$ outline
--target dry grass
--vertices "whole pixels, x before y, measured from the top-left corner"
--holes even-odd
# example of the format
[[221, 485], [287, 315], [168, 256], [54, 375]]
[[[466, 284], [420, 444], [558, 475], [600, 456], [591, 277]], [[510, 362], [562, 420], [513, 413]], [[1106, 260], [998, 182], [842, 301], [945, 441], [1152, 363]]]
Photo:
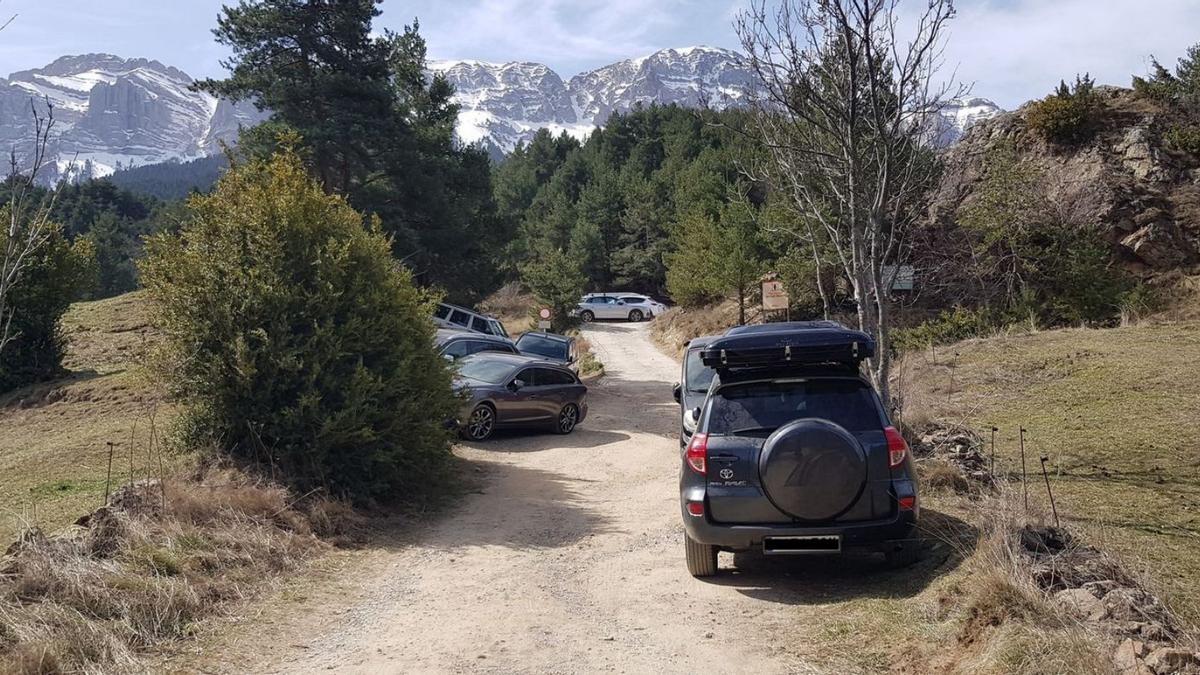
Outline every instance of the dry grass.
[[604, 366], [595, 355], [590, 342], [576, 332], [576, 352], [578, 355], [578, 359], [575, 365], [577, 366], [579, 375], [584, 378], [593, 379], [600, 377], [604, 374]]
[[0, 670], [25, 673], [138, 671], [138, 653], [193, 634], [201, 620], [263, 590], [272, 580], [328, 548], [316, 535], [355, 526], [338, 515], [349, 513], [344, 507], [321, 501], [297, 505], [282, 487], [259, 484], [229, 470], [212, 472], [201, 481], [144, 482], [120, 490], [109, 506], [92, 513], [78, 526], [48, 537], [37, 530], [26, 533], [0, 564]]
[[[726, 300], [709, 306], [696, 308], [673, 307], [660, 316], [655, 318], [650, 330], [651, 338], [658, 347], [667, 353], [677, 357], [681, 356], [688, 342], [695, 337], [721, 333], [738, 323], [738, 306], [735, 300]], [[747, 323], [758, 323], [761, 319], [760, 309], [756, 306], [747, 306]]]
[[981, 339], [907, 355], [901, 367], [906, 416], [957, 421], [982, 431], [993, 425], [1001, 428], [997, 438], [998, 472], [1011, 483], [1020, 479], [1019, 428], [1025, 427], [1030, 499], [1038, 509], [1050, 510], [1038, 459], [1045, 453], [1059, 511], [1066, 521], [1089, 532], [1089, 536], [1142, 563], [1167, 590], [1168, 601], [1192, 623], [1200, 619], [1200, 483], [1200, 398], [1195, 393], [1200, 376], [1200, 362], [1189, 355], [1200, 353], [1200, 327], [1195, 324], [1148, 324], [1125, 328], [1101, 330], [1071, 329]]
[[[154, 412], [157, 431], [161, 432], [173, 419], [173, 411], [143, 377], [139, 368], [157, 338], [148, 323], [144, 294], [133, 293], [101, 301], [74, 304], [64, 318], [64, 331], [69, 341], [65, 364], [71, 373], [62, 379], [16, 390], [0, 397], [0, 474], [6, 478], [0, 482], [0, 541], [9, 541], [24, 527], [34, 525], [51, 531], [103, 503], [108, 461], [107, 442], [116, 442], [114, 469], [117, 484], [128, 481], [130, 440], [143, 449], [149, 447], [150, 415]], [[158, 472], [157, 462], [139, 454], [132, 459], [137, 478]], [[168, 470], [179, 459], [165, 457]]]
[[523, 333], [535, 328], [533, 313], [537, 304], [536, 297], [519, 283], [514, 282], [505, 285], [481, 302], [479, 306], [482, 311], [499, 319], [508, 331], [514, 338]]

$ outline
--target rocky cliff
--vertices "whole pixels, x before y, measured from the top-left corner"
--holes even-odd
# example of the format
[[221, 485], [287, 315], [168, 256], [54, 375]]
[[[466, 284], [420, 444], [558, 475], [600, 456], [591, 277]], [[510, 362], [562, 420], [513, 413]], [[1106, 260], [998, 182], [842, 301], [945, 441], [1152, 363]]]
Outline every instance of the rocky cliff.
[[52, 107], [55, 120], [50, 151], [52, 163], [43, 178], [71, 170], [81, 177], [108, 175], [118, 166], [128, 167], [201, 157], [215, 152], [221, 141], [235, 141], [240, 126], [256, 124], [266, 117], [249, 103], [234, 104], [190, 89], [192, 77], [177, 69], [149, 59], [125, 59], [105, 53], [63, 57], [43, 68], [18, 72], [0, 80], [0, 147], [27, 155], [35, 135], [31, 105], [43, 115]]
[[1071, 148], [1050, 144], [1027, 127], [1028, 106], [976, 124], [945, 155], [944, 177], [932, 204], [932, 221], [940, 228], [953, 229], [964, 207], [971, 203], [986, 171], [990, 151], [1003, 143], [1015, 149], [1021, 163], [1036, 170], [1042, 178], [1049, 201], [1057, 209], [1070, 214], [1072, 221], [1097, 224], [1113, 246], [1117, 259], [1133, 272], [1148, 274], [1190, 267], [1200, 261], [1200, 158], [1187, 153], [1170, 151], [1162, 139], [1165, 132], [1180, 122], [1172, 111], [1134, 96], [1131, 90], [1109, 87], [1098, 88], [1103, 101], [1098, 133], [1088, 142]]

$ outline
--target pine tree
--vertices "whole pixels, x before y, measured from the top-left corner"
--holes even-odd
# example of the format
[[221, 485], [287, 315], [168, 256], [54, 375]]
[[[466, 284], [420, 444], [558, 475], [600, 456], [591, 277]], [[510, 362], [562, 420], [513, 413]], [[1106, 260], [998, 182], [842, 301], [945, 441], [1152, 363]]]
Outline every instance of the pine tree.
[[218, 42], [231, 48], [234, 55], [223, 64], [231, 71], [228, 79], [197, 82], [198, 89], [236, 100], [249, 99], [272, 114], [268, 122], [242, 134], [239, 147], [250, 156], [266, 158], [278, 148], [278, 138], [294, 130], [303, 140], [303, 155], [324, 188], [346, 196], [357, 209], [380, 216], [385, 230], [392, 235], [394, 253], [426, 284], [442, 286], [456, 300], [471, 301], [497, 284], [496, 259], [512, 233], [496, 215], [490, 184], [490, 163], [484, 151], [456, 147], [453, 132], [458, 109], [452, 100], [453, 88], [441, 75], [427, 77], [425, 43], [415, 23], [400, 33], [373, 34], [371, 22], [379, 13], [379, 0], [250, 0], [225, 9], [214, 32]]

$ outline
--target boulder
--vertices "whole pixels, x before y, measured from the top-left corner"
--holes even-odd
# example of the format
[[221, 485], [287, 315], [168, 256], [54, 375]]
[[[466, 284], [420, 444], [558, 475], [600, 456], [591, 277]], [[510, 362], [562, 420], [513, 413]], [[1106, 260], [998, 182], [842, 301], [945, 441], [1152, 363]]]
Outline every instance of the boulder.
[[1121, 245], [1152, 268], [1163, 270], [1170, 269], [1190, 263], [1195, 257], [1192, 248], [1182, 235], [1176, 222], [1168, 219], [1155, 219], [1120, 240]]
[[1146, 657], [1145, 662], [1151, 671], [1159, 675], [1186, 673], [1200, 673], [1200, 656], [1186, 649], [1171, 647], [1161, 647], [1153, 651]]
[[1108, 612], [1103, 602], [1090, 591], [1083, 588], [1072, 588], [1057, 592], [1053, 597], [1059, 605], [1079, 617], [1091, 621], [1101, 621], [1108, 617]]
[[1113, 654], [1113, 661], [1117, 671], [1123, 675], [1151, 675], [1151, 671], [1144, 661], [1145, 656], [1149, 653], [1144, 642], [1132, 639], [1125, 639]]

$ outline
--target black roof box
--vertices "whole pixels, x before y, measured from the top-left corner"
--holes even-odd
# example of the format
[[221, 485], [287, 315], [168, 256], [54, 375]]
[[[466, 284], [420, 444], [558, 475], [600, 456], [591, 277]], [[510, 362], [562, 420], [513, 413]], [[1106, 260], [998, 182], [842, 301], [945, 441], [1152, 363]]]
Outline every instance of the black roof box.
[[725, 369], [791, 365], [844, 364], [856, 364], [875, 355], [875, 343], [872, 337], [861, 331], [853, 330], [833, 321], [812, 321], [808, 322], [786, 322], [737, 327], [729, 330], [725, 335], [709, 343], [701, 350], [701, 360], [706, 366]]

